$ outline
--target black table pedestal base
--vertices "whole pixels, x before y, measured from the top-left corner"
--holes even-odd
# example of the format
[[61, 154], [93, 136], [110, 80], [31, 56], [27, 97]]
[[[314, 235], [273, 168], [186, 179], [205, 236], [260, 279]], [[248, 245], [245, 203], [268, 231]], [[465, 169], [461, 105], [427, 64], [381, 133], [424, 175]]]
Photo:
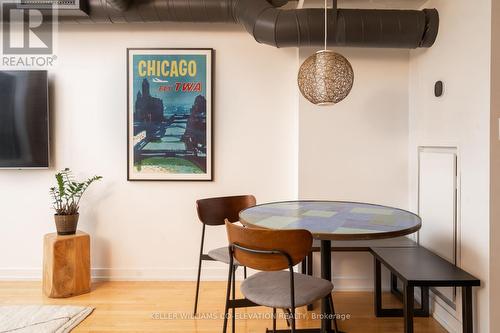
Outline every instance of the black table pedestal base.
[[[331, 266], [331, 240], [321, 240], [321, 245], [320, 249], [321, 253], [321, 277], [325, 280], [332, 281]], [[332, 332], [332, 322], [329, 318], [333, 313], [332, 308], [331, 310], [328, 298], [323, 298], [321, 301], [321, 313], [323, 314], [323, 318], [321, 321], [321, 332], [327, 333]]]

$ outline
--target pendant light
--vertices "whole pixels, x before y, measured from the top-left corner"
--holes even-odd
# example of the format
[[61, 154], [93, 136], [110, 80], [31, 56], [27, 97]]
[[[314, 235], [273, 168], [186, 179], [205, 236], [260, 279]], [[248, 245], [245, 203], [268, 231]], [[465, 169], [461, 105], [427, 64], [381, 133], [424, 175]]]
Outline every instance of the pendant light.
[[352, 88], [354, 79], [354, 75], [352, 67], [348, 60], [344, 56], [327, 49], [327, 0], [325, 0], [325, 38], [324, 49], [317, 52], [306, 59], [299, 69], [298, 78], [298, 86], [303, 96], [312, 103], [320, 106], [336, 104], [344, 99], [350, 92]]

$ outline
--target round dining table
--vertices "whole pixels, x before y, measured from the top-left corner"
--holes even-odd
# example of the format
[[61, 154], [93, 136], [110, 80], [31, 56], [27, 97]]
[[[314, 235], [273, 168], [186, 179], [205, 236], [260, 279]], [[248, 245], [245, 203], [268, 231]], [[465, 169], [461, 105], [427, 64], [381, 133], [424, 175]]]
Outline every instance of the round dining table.
[[[343, 240], [368, 240], [399, 237], [413, 233], [421, 229], [421, 220], [419, 216], [406, 210], [379, 205], [356, 202], [334, 201], [321, 201], [302, 200], [296, 201], [277, 202], [262, 204], [242, 210], [239, 214], [240, 222], [250, 227], [277, 229], [304, 229], [310, 231], [314, 238], [321, 241], [320, 251], [321, 255], [321, 277], [332, 282], [332, 270], [331, 257], [332, 241]], [[328, 333], [333, 332], [332, 327], [333, 310], [329, 308], [328, 301], [325, 297], [321, 304], [321, 328], [317, 330], [297, 330], [297, 332], [315, 332]]]

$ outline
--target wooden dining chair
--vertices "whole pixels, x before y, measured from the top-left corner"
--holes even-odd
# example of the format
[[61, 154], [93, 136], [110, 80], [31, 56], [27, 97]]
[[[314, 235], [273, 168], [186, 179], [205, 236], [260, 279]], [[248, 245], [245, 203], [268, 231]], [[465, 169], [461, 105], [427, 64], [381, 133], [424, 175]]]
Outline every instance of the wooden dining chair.
[[[236, 260], [247, 267], [262, 271], [245, 279], [241, 285], [241, 291], [246, 299], [258, 305], [269, 307], [273, 309], [273, 332], [276, 331], [276, 308], [283, 309], [288, 315], [291, 332], [295, 333], [295, 308], [310, 304], [327, 296], [333, 317], [335, 332], [339, 332], [334, 309], [332, 296], [333, 284], [329, 281], [319, 278], [293, 272], [293, 266], [303, 261], [311, 250], [313, 238], [310, 232], [306, 230], [277, 230], [246, 228], [235, 225], [226, 220], [226, 227], [229, 241], [230, 265]], [[236, 306], [236, 301], [230, 301], [230, 287], [234, 276], [230, 268], [228, 280], [224, 321], [223, 333], [227, 332], [227, 322], [229, 309], [232, 308], [233, 332], [234, 333], [234, 313]]]
[[[205, 254], [204, 251], [204, 245], [206, 226], [219, 226], [224, 225], [226, 219], [233, 223], [239, 221], [239, 212], [244, 209], [256, 205], [256, 198], [252, 195], [243, 195], [239, 196], [232, 196], [201, 199], [196, 201], [197, 211], [198, 217], [202, 224], [202, 232], [199, 256], [197, 279], [195, 300], [194, 309], [194, 316], [197, 312], [201, 272], [202, 261], [217, 261], [230, 264], [230, 255], [227, 246], [211, 250]], [[246, 267], [244, 267], [244, 275], [246, 279]], [[232, 263], [237, 267], [238, 263], [236, 261]], [[233, 275], [235, 274], [235, 270], [233, 270]]]

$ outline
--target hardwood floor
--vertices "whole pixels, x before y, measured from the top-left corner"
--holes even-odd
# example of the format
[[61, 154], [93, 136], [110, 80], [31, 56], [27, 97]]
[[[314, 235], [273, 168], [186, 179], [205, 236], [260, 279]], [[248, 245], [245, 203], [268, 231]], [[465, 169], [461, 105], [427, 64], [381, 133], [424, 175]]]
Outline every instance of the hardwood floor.
[[[96, 308], [93, 314], [77, 327], [73, 332], [192, 332], [221, 333], [222, 321], [220, 317], [223, 312], [226, 286], [224, 282], [202, 282], [200, 294], [199, 315], [206, 319], [194, 319], [190, 317], [192, 311], [195, 282], [104, 282], [94, 283], [91, 293], [65, 299], [49, 299], [42, 295], [41, 282], [0, 282], [0, 304], [59, 304], [88, 305]], [[351, 333], [388, 333], [403, 332], [403, 322], [401, 318], [376, 318], [373, 314], [372, 292], [334, 292], [334, 298], [337, 314], [351, 315], [350, 319], [339, 322], [341, 330]], [[271, 327], [271, 320], [267, 318], [272, 310], [264, 308], [239, 309], [238, 314], [252, 319], [237, 320], [236, 333], [264, 333], [266, 327]], [[437, 333], [446, 332], [433, 318], [415, 318], [415, 332]], [[315, 313], [308, 313], [302, 307], [298, 313], [305, 318], [299, 321], [298, 327], [316, 327], [320, 324], [313, 317]], [[388, 306], [399, 306], [399, 302], [388, 293], [384, 298], [384, 304]], [[286, 328], [284, 320], [278, 320], [278, 328]]]

